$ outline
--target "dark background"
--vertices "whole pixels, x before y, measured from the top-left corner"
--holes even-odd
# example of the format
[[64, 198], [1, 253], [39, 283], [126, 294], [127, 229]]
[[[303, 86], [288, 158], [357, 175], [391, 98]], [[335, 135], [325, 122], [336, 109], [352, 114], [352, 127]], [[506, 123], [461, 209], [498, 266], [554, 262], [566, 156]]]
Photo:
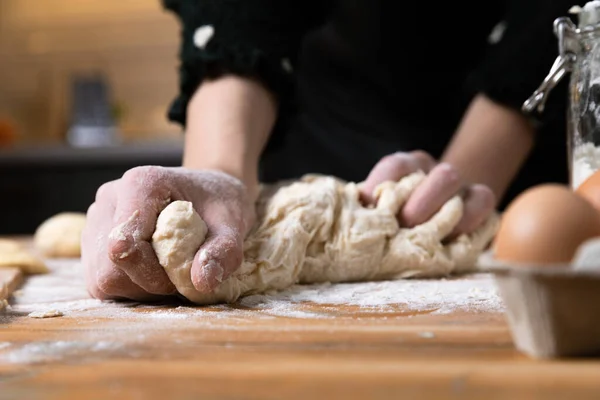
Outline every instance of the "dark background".
[[97, 188], [105, 182], [120, 178], [127, 169], [142, 165], [181, 166], [182, 151], [180, 146], [171, 144], [145, 145], [136, 145], [100, 148], [73, 148], [65, 146], [15, 149], [0, 152], [0, 235], [13, 235], [32, 234], [44, 220], [60, 212], [71, 211], [85, 212], [94, 199]]

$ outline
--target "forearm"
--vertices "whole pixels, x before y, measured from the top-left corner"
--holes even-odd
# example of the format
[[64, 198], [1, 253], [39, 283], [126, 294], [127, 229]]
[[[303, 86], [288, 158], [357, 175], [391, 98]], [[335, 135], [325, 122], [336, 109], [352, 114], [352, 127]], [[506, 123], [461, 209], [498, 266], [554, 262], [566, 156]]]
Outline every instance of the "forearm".
[[276, 118], [277, 106], [274, 97], [260, 84], [249, 79], [233, 76], [225, 76], [213, 81], [205, 81], [196, 92], [188, 106], [188, 117], [183, 166], [194, 169], [218, 169], [239, 178], [253, 191], [258, 187], [258, 166], [259, 158], [271, 132]]
[[507, 189], [522, 166], [533, 147], [535, 131], [525, 118], [516, 111], [499, 105], [480, 94], [473, 100], [454, 137], [441, 160], [456, 166], [467, 182], [484, 184], [491, 188], [495, 194], [498, 201], [503, 197]]

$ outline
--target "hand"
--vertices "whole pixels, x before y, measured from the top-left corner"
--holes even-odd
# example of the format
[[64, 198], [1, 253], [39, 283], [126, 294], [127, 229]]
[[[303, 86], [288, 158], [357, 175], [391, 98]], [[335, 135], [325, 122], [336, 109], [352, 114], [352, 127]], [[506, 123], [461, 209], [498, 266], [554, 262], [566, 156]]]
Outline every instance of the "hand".
[[202, 260], [196, 254], [191, 270], [191, 278], [196, 290], [203, 292], [210, 292], [240, 266], [243, 258], [243, 241], [255, 218], [253, 200], [248, 189], [238, 179], [221, 172], [147, 166], [128, 170], [121, 179], [104, 184], [97, 192], [95, 201], [88, 210], [88, 219], [82, 235], [82, 262], [85, 267], [88, 290], [92, 296], [102, 299], [118, 299], [149, 300], [162, 296], [175, 294], [176, 290], [158, 261], [150, 242], [159, 213], [171, 202], [177, 200], [190, 200], [209, 228], [207, 239], [201, 247], [209, 257]]
[[468, 185], [463, 182], [459, 173], [452, 165], [445, 163], [438, 163], [427, 153], [420, 151], [412, 152], [391, 154], [381, 159], [370, 172], [361, 189], [361, 195], [363, 202], [370, 204], [374, 203], [373, 191], [377, 185], [385, 181], [397, 181], [410, 174], [421, 170], [428, 174], [427, 178], [412, 194], [402, 209], [399, 218], [401, 225], [409, 227], [413, 227], [429, 220], [441, 207], [444, 203], [457, 194], [461, 194], [464, 200], [464, 215], [451, 236], [455, 237], [461, 234], [473, 232], [493, 211], [496, 205], [496, 201], [493, 191], [486, 186], [479, 184]]

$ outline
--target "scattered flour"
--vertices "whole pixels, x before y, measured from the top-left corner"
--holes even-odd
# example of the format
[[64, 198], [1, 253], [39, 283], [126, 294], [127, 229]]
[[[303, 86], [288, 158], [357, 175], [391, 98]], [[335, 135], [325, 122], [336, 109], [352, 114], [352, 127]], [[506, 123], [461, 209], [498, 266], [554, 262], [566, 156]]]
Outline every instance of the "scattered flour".
[[503, 304], [490, 277], [486, 274], [478, 274], [463, 278], [459, 278], [439, 280], [406, 280], [375, 282], [338, 284], [326, 284], [306, 286], [297, 286], [285, 291], [269, 295], [256, 295], [243, 298], [239, 303], [248, 307], [258, 307], [279, 313], [294, 310], [295, 305], [306, 303], [337, 306], [345, 305], [356, 306], [374, 311], [400, 307], [404, 310], [417, 312], [434, 310], [432, 314], [448, 314], [456, 311], [477, 312], [503, 312]]
[[575, 189], [579, 187], [584, 181], [600, 168], [600, 148], [591, 143], [586, 143], [584, 144], [577, 144], [574, 151], [573, 156], [571, 177], [572, 183], [572, 188]]
[[490, 275], [483, 273], [463, 277], [443, 279], [421, 279], [339, 284], [298, 285], [283, 291], [268, 294], [252, 295], [241, 299], [237, 304], [202, 307], [167, 305], [148, 305], [132, 302], [105, 302], [90, 298], [85, 288], [79, 262], [73, 261], [67, 262], [56, 262], [60, 267], [49, 265], [52, 270], [51, 274], [33, 276], [29, 278], [7, 314], [42, 313], [47, 310], [53, 310], [68, 317], [124, 318], [154, 320], [217, 319], [235, 316], [256, 318], [274, 316], [294, 318], [335, 318], [334, 312], [320, 313], [317, 305], [330, 308], [351, 306], [363, 312], [375, 313], [380, 311], [401, 310], [407, 312], [427, 312], [435, 314], [448, 314], [456, 311], [467, 312], [502, 312], [504, 307]]
[[[0, 315], [0, 325], [30, 314], [52, 310], [64, 315], [65, 323], [81, 326], [81, 330], [71, 330], [68, 339], [37, 342], [0, 342], [0, 363], [40, 363], [69, 359], [75, 361], [83, 357], [103, 357], [118, 354], [134, 357], [135, 346], [147, 346], [157, 332], [171, 329], [175, 323], [181, 330], [194, 329], [216, 330], [229, 329], [253, 329], [259, 321], [287, 318], [299, 321], [292, 324], [264, 324], [264, 329], [309, 329], [310, 325], [301, 323], [302, 319], [330, 319], [334, 325], [341, 319], [358, 319], [376, 316], [382, 319], [398, 318], [400, 325], [403, 317], [419, 314], [447, 314], [455, 312], [486, 313], [499, 313], [505, 310], [490, 274], [482, 273], [459, 278], [406, 280], [356, 283], [296, 286], [281, 292], [249, 296], [232, 305], [224, 304], [198, 308], [188, 303], [174, 302], [163, 304], [143, 304], [135, 302], [105, 302], [90, 298], [85, 288], [81, 265], [76, 261], [50, 261], [51, 274], [30, 276], [15, 297], [11, 299], [11, 306]], [[421, 332], [422, 338], [429, 338], [431, 333]], [[99, 323], [103, 329], [90, 329]], [[37, 324], [33, 319], [25, 324]], [[174, 336], [172, 341], [183, 340]]]
[[115, 351], [120, 349], [122, 345], [118, 342], [100, 341], [95, 343], [91, 342], [75, 341], [54, 341], [50, 342], [37, 342], [25, 344], [13, 350], [4, 353], [0, 352], [0, 363], [32, 364], [34, 363], [54, 361], [74, 356], [100, 352]]

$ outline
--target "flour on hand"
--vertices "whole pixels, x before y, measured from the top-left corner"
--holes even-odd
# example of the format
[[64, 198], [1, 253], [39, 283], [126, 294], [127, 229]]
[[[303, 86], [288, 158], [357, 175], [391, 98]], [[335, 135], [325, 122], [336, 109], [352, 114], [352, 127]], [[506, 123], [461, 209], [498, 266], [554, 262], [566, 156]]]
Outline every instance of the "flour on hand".
[[477, 259], [491, 241], [498, 227], [498, 216], [494, 214], [476, 231], [448, 242], [444, 240], [454, 229], [462, 217], [463, 203], [459, 196], [453, 197], [428, 221], [413, 228], [400, 227], [396, 216], [412, 192], [425, 178], [425, 174], [420, 172], [406, 177], [398, 182], [384, 182], [376, 188], [377, 206], [366, 208], [359, 201], [359, 185], [328, 176], [308, 175], [296, 182], [263, 187], [257, 205], [257, 222], [244, 242], [244, 259], [240, 268], [209, 294], [196, 291], [191, 281], [190, 272], [193, 258], [207, 235], [206, 225], [189, 202], [176, 201], [167, 206], [159, 216], [152, 243], [159, 260], [180, 294], [196, 304], [210, 304], [235, 301], [242, 296], [287, 288], [297, 283], [342, 282], [368, 281], [414, 277], [439, 277], [474, 269]]

